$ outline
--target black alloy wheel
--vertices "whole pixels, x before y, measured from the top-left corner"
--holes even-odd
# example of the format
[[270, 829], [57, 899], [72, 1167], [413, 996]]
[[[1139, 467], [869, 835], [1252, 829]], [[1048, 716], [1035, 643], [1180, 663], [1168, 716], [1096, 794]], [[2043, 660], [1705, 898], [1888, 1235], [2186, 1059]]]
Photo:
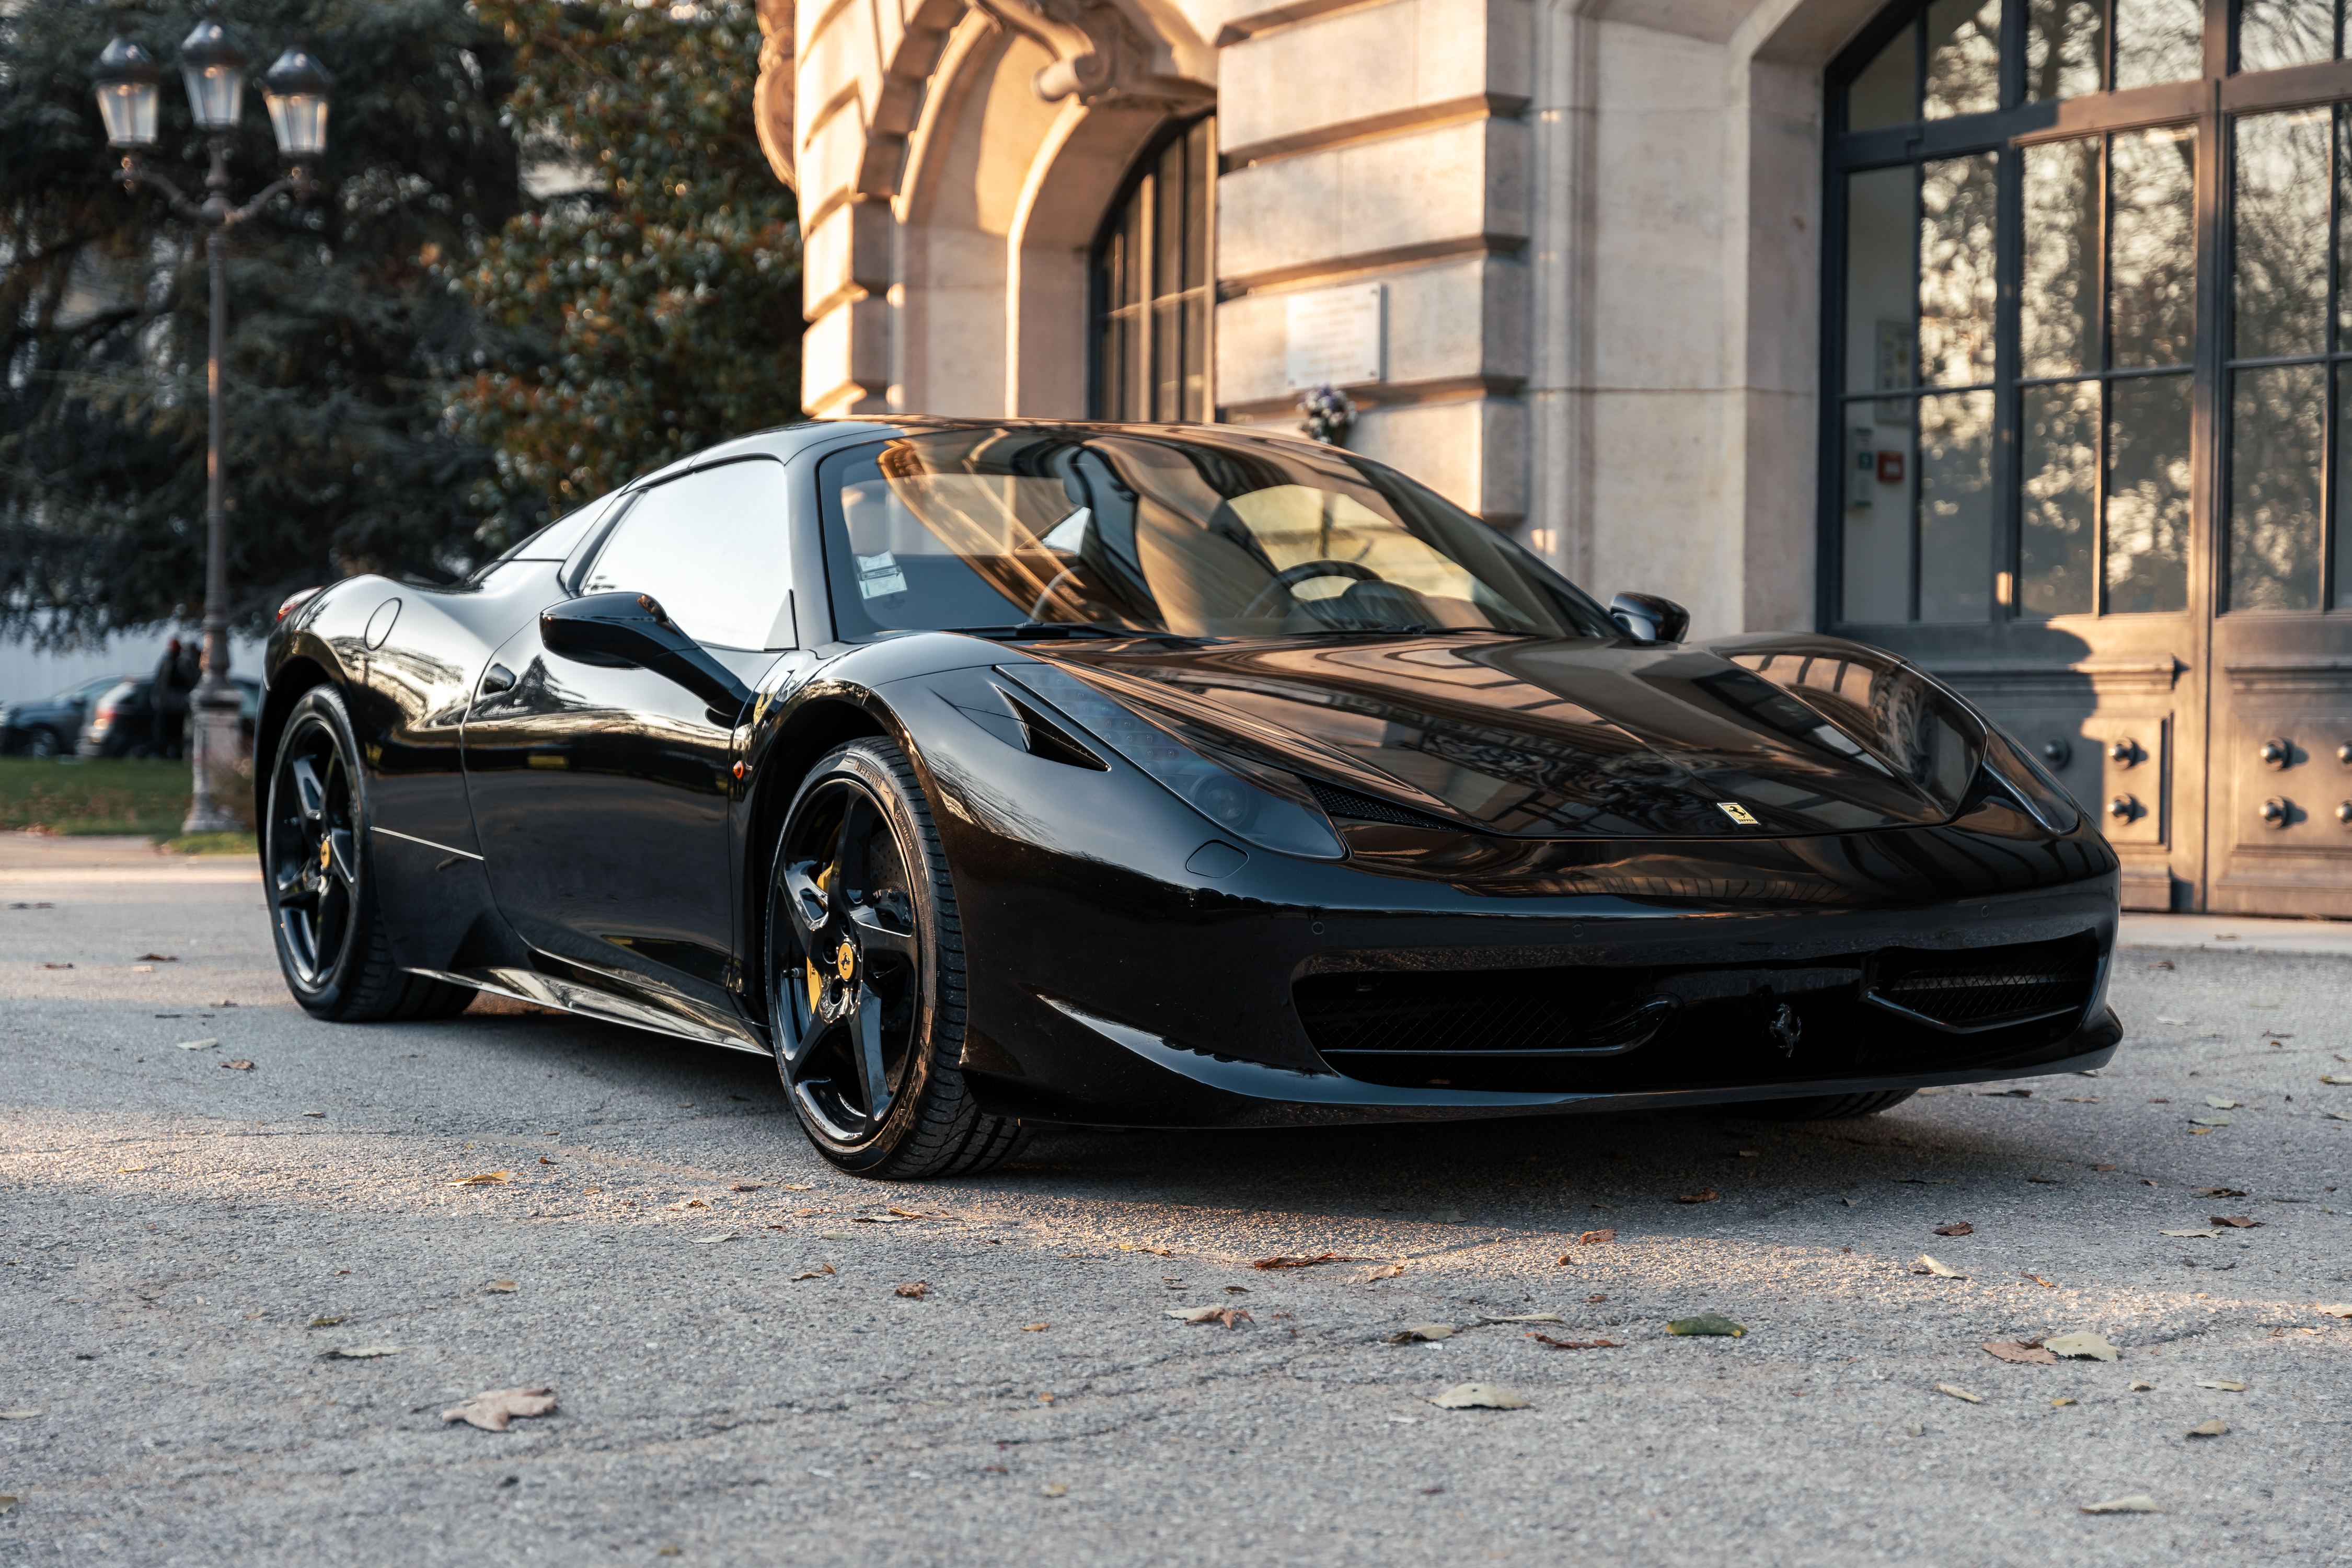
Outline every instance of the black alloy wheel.
[[956, 1067], [961, 1052], [964, 979], [960, 930], [947, 863], [918, 778], [898, 748], [871, 738], [842, 746], [823, 759], [801, 784], [787, 816], [769, 880], [766, 951], [767, 998], [780, 1073], [802, 1128], [824, 1158], [845, 1171], [877, 1178], [907, 1180], [979, 1172], [1012, 1157], [1021, 1139], [1019, 1122], [981, 1112]]
[[354, 765], [358, 752], [345, 704], [331, 686], [306, 691], [296, 703], [278, 742], [266, 807], [264, 851], [276, 946], [283, 974], [295, 999], [312, 1016], [341, 1022], [446, 1016], [461, 1009], [472, 997], [467, 990], [397, 969], [380, 917], [365, 840], [367, 808], [364, 780]]

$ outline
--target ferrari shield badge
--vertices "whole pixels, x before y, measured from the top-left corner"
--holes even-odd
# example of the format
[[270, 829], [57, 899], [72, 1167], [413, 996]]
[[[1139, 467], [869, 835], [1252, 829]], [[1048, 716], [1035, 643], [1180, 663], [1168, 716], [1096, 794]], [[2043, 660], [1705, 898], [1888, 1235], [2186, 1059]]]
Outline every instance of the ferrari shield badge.
[[842, 980], [846, 981], [850, 979], [854, 971], [856, 952], [854, 946], [848, 941], [843, 941], [839, 946], [835, 958], [837, 973]]
[[1717, 802], [1717, 805], [1733, 822], [1741, 826], [1759, 826], [1759, 821], [1746, 806], [1735, 802]]

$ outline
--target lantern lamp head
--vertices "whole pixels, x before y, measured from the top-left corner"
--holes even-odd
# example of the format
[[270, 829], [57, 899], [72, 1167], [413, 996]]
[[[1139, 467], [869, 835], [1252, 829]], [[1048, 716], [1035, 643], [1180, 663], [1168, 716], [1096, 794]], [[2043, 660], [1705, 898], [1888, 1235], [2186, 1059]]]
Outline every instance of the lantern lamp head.
[[280, 151], [289, 162], [319, 157], [325, 150], [327, 121], [331, 93], [331, 78], [299, 41], [285, 50], [261, 79], [265, 101]]
[[209, 6], [180, 47], [180, 66], [197, 130], [215, 134], [234, 130], [241, 113], [246, 68], [251, 57]]
[[162, 68], [143, 47], [129, 37], [127, 24], [122, 24], [96, 63], [90, 75], [110, 144], [118, 149], [132, 151], [152, 147], [157, 140], [157, 112]]

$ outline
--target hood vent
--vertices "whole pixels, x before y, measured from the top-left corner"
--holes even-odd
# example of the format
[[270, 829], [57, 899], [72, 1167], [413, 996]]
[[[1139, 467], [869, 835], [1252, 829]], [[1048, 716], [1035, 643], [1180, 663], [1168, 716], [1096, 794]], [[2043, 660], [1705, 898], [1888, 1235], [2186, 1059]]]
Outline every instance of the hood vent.
[[1311, 778], [1306, 782], [1326, 814], [1335, 818], [1350, 818], [1456, 834], [1473, 831], [1460, 823]]

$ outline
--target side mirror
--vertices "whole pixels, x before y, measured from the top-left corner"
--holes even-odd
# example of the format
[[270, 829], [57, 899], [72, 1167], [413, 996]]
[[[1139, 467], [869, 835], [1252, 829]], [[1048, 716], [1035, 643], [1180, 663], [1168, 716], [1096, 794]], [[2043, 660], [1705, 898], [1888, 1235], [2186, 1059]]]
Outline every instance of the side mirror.
[[615, 591], [588, 595], [547, 608], [540, 616], [541, 641], [549, 651], [578, 662], [612, 668], [641, 668], [670, 680], [704, 700], [719, 721], [730, 725], [753, 698], [749, 688], [672, 622], [658, 603], [647, 595]]
[[1629, 636], [1642, 641], [1659, 643], [1680, 643], [1688, 630], [1690, 616], [1683, 606], [1662, 596], [1640, 593], [1619, 593], [1611, 600], [1610, 614]]

